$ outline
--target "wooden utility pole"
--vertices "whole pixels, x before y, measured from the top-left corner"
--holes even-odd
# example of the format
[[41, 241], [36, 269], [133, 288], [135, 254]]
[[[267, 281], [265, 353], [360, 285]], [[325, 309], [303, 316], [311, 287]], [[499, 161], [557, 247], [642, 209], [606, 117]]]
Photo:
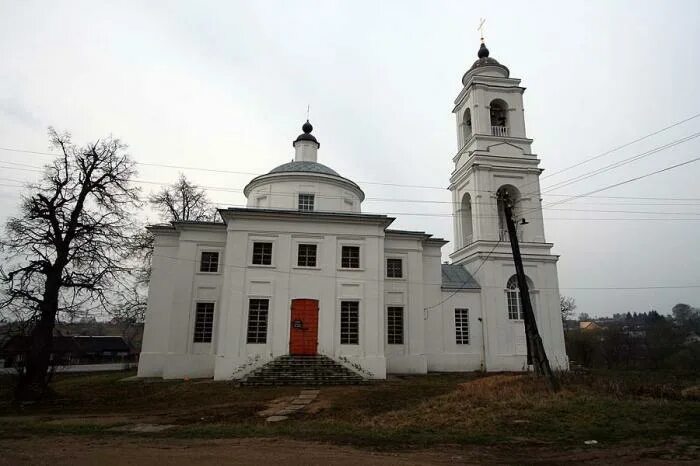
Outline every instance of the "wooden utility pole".
[[512, 209], [512, 201], [507, 193], [498, 193], [503, 202], [505, 218], [508, 230], [515, 266], [522, 309], [524, 316], [524, 321], [528, 355], [528, 363], [533, 365], [536, 373], [546, 377], [552, 391], [558, 391], [560, 387], [558, 380], [552, 371], [538, 331], [530, 297], [529, 290], [522, 261]]

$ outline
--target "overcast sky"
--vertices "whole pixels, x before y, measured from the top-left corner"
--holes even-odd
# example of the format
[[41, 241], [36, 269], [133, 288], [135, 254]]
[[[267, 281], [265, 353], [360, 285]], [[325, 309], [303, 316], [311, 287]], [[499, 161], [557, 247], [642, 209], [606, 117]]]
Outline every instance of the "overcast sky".
[[[542, 188], [699, 132], [700, 117], [571, 170], [549, 177], [545, 176], [700, 113], [700, 27], [700, 2], [487, 2], [447, 1], [159, 2], [61, 2], [0, 0], [0, 148], [47, 151], [47, 126], [70, 131], [78, 144], [112, 133], [127, 143], [136, 161], [262, 174], [293, 157], [292, 141], [299, 133], [309, 104], [314, 131], [321, 144], [318, 160], [359, 183], [368, 197], [434, 200], [442, 203], [365, 201], [364, 212], [397, 214], [393, 228], [418, 229], [452, 240], [448, 182], [457, 145], [452, 107], [464, 73], [476, 58], [479, 17], [486, 17], [486, 41], [493, 56], [524, 81], [526, 129], [544, 169]], [[598, 316], [655, 309], [667, 314], [677, 301], [700, 305], [700, 162], [599, 193], [616, 198], [586, 197], [544, 211], [547, 240], [555, 244], [562, 293], [576, 298], [579, 311]], [[586, 180], [544, 194], [544, 205], [570, 195], [586, 192], [700, 156], [699, 137]], [[0, 217], [2, 223], [16, 211], [20, 182], [35, 179], [37, 172], [11, 169], [42, 165], [49, 158], [0, 149]], [[252, 176], [182, 169], [193, 182], [226, 190], [210, 190], [211, 200], [228, 205], [244, 204], [242, 189]], [[139, 180], [171, 183], [179, 170], [139, 165]], [[386, 187], [371, 182], [443, 187], [439, 189]], [[679, 287], [631, 290], [589, 289], [613, 287]], [[446, 258], [453, 246], [448, 243], [442, 252]], [[144, 183], [146, 193], [158, 186]]]

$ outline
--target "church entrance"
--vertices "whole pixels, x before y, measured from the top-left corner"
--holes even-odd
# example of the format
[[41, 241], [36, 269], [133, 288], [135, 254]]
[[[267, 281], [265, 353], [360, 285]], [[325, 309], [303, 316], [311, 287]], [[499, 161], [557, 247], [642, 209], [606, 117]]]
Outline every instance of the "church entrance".
[[317, 300], [309, 299], [293, 299], [291, 307], [290, 340], [290, 354], [295, 355], [317, 355], [318, 331], [318, 312], [319, 308]]

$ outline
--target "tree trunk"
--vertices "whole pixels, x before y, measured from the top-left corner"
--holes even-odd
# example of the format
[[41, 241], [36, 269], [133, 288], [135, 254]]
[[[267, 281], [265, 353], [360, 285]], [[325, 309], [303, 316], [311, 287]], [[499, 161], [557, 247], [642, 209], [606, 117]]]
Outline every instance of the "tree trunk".
[[31, 333], [29, 350], [26, 354], [25, 369], [21, 375], [16, 388], [15, 397], [17, 401], [35, 401], [44, 395], [47, 387], [53, 339], [53, 334], [58, 306], [59, 288], [58, 277], [53, 274], [47, 276], [43, 300], [40, 306], [40, 316]]

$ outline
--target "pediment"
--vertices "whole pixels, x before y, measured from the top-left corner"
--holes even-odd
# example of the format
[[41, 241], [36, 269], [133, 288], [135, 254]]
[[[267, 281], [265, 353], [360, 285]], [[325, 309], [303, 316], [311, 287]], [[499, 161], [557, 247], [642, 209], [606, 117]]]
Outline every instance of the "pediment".
[[520, 155], [524, 155], [524, 149], [521, 147], [516, 145], [509, 142], [499, 142], [501, 143], [492, 144], [487, 147], [487, 151], [499, 155], [516, 156]]

